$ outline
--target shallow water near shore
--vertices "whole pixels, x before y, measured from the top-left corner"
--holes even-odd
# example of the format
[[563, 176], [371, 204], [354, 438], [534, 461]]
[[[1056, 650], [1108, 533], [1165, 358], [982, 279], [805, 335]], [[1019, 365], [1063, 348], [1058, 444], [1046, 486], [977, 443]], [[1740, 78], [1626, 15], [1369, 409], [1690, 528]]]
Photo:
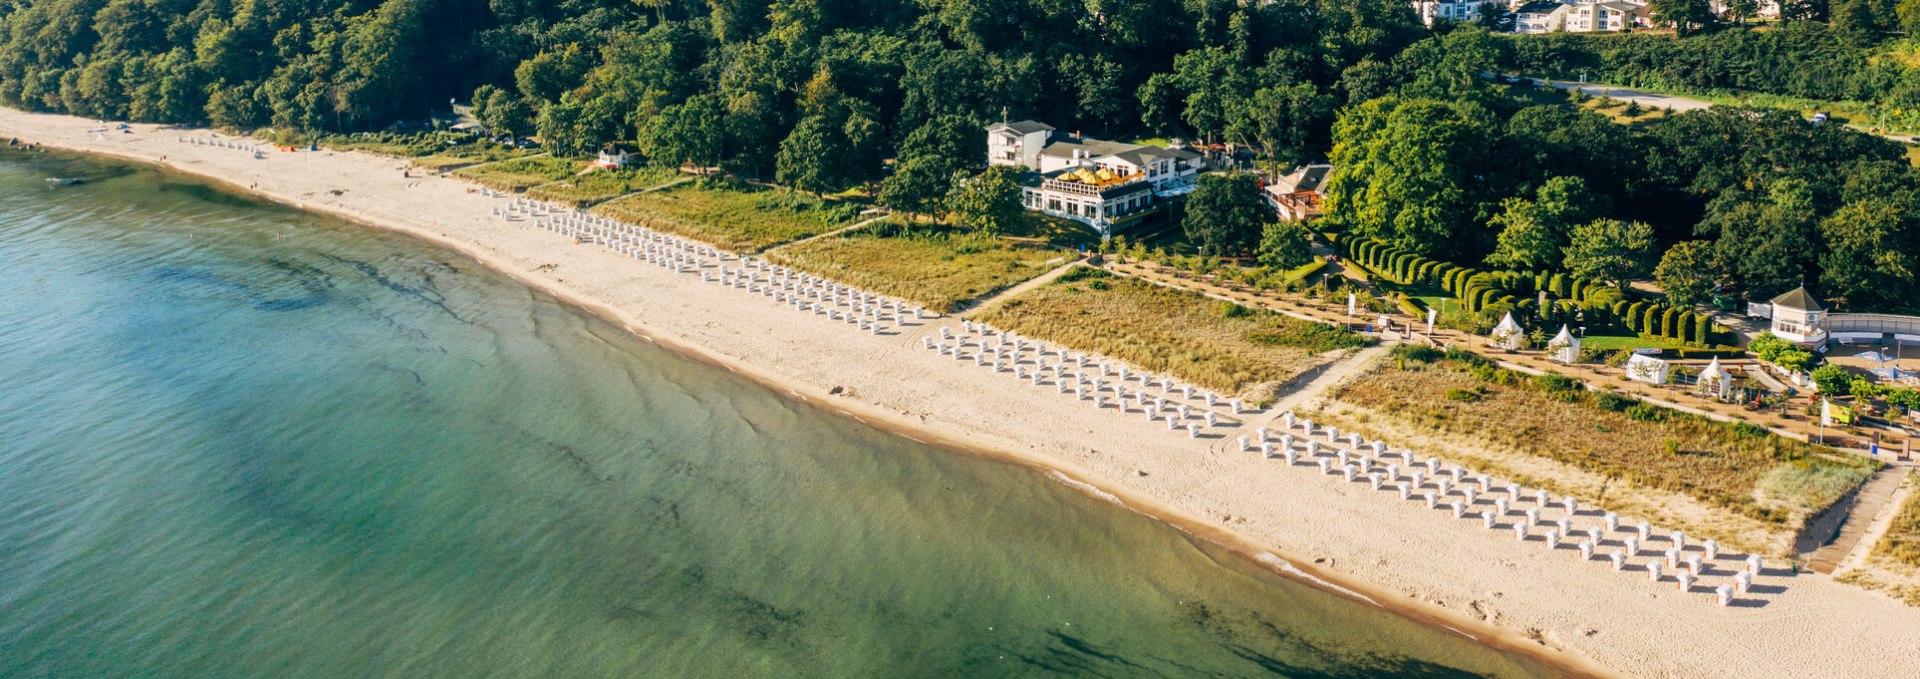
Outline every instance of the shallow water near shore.
[[[723, 370], [667, 351], [455, 256], [405, 238], [256, 202], [151, 169], [0, 149], [0, 677], [953, 676], [1239, 676], [1348, 677], [1555, 676], [1553, 669], [1285, 578], [1027, 468], [932, 448], [790, 400]], [[83, 186], [49, 189], [50, 176], [87, 177]]]

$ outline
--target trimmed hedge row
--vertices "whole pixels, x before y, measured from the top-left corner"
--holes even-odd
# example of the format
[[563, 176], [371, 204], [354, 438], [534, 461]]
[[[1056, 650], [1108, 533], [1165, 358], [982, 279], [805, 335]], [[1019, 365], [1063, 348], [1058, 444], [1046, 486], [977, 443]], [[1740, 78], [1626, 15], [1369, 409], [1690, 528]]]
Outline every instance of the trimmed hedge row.
[[[1374, 275], [1403, 285], [1422, 284], [1439, 287], [1460, 300], [1469, 313], [1504, 304], [1513, 306], [1517, 318], [1537, 316], [1546, 325], [1571, 322], [1584, 310], [1587, 324], [1618, 325], [1644, 337], [1700, 344], [1713, 344], [1715, 337], [1711, 319], [1691, 311], [1650, 301], [1630, 301], [1628, 292], [1599, 281], [1593, 281], [1559, 272], [1486, 271], [1434, 260], [1392, 246], [1379, 240], [1346, 238], [1341, 241], [1349, 259]], [[1536, 298], [1544, 291], [1548, 305], [1540, 308]]]

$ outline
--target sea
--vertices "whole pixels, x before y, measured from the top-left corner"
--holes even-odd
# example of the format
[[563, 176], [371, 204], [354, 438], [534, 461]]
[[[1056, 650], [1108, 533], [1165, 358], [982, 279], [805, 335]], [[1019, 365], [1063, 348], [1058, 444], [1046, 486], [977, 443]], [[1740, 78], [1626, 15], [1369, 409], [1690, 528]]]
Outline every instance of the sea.
[[[663, 348], [455, 255], [404, 237], [263, 202], [159, 169], [59, 154], [0, 149], [0, 677], [350, 677], [1563, 677], [1561, 670], [1275, 571], [1032, 468], [928, 445], [824, 411], [687, 355]], [[81, 185], [52, 187], [48, 177], [84, 178]]]

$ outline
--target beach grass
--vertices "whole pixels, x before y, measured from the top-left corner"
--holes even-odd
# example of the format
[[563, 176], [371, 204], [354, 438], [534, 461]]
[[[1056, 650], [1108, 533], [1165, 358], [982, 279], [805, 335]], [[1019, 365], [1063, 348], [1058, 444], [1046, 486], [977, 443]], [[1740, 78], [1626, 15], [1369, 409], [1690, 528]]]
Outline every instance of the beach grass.
[[836, 235], [769, 251], [768, 260], [884, 294], [902, 298], [945, 314], [956, 311], [973, 301], [1049, 271], [1069, 255], [1061, 251], [1033, 243], [967, 233], [950, 227], [888, 220]]
[[772, 246], [823, 233], [855, 223], [863, 206], [857, 203], [826, 201], [801, 193], [712, 178], [653, 192], [631, 195], [596, 206], [593, 211], [634, 224], [684, 236], [738, 252], [756, 253]]
[[1197, 293], [1169, 288], [1091, 268], [1079, 268], [1054, 281], [1024, 292], [982, 313], [979, 319], [995, 326], [1060, 344], [1075, 350], [1097, 352], [1225, 394], [1242, 396], [1259, 403], [1270, 401], [1278, 387], [1309, 370], [1331, 361], [1326, 352], [1363, 346], [1369, 340], [1345, 330], [1207, 298]]
[[455, 170], [456, 175], [499, 190], [516, 192], [572, 177], [587, 165], [582, 161], [543, 155], [509, 160]]
[[443, 170], [487, 163], [492, 163], [535, 155], [542, 153], [537, 149], [518, 148], [486, 142], [478, 142], [451, 147], [439, 152], [414, 158], [411, 163], [417, 167], [432, 170]]
[[651, 188], [673, 181], [681, 176], [676, 169], [658, 167], [643, 166], [614, 170], [598, 169], [531, 188], [526, 193], [531, 198], [569, 205], [578, 208], [586, 208], [633, 192]]
[[1879, 466], [1877, 462], [1771, 434], [1750, 424], [1719, 422], [1637, 401], [1627, 396], [1581, 389], [1577, 381], [1559, 376], [1535, 377], [1495, 367], [1485, 358], [1457, 351], [1442, 355], [1437, 350], [1408, 348], [1397, 351], [1393, 360], [1331, 392], [1335, 401], [1359, 407], [1371, 418], [1395, 422], [1418, 432], [1478, 446], [1552, 460], [1610, 481], [1617, 480], [1690, 498], [1705, 506], [1724, 509], [1776, 527], [1793, 530], [1860, 484]]
[[1909, 569], [1920, 569], [1920, 492], [1912, 492], [1902, 505], [1885, 534], [1875, 546], [1872, 553], [1874, 558], [1887, 561]]

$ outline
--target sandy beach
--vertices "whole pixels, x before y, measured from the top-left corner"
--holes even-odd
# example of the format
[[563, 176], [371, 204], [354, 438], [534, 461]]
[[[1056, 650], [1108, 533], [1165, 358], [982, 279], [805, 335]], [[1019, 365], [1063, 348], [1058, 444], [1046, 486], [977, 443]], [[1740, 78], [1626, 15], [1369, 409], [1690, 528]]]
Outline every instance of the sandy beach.
[[[942, 318], [890, 335], [874, 335], [748, 291], [708, 283], [492, 214], [500, 202], [453, 178], [401, 175], [406, 161], [358, 153], [269, 151], [262, 160], [240, 150], [178, 143], [181, 136], [204, 137], [215, 133], [134, 124], [131, 134], [88, 132], [98, 124], [81, 118], [0, 110], [0, 137], [160, 165], [290, 205], [408, 234], [444, 247], [625, 326], [641, 336], [727, 367], [809, 402], [921, 440], [1052, 470], [1064, 480], [1233, 548], [1289, 576], [1325, 584], [1495, 644], [1593, 674], [1659, 677], [1920, 677], [1920, 611], [1876, 593], [1770, 563], [1738, 606], [1716, 607], [1711, 592], [1682, 593], [1635, 573], [1614, 573], [1603, 558], [1583, 562], [1573, 552], [1527, 541], [1311, 469], [1239, 451], [1232, 438], [1190, 439], [1144, 418], [1095, 409], [1066, 395], [921, 349], [921, 338], [959, 320]], [[1306, 389], [1339, 379], [1359, 364], [1337, 364]]]

